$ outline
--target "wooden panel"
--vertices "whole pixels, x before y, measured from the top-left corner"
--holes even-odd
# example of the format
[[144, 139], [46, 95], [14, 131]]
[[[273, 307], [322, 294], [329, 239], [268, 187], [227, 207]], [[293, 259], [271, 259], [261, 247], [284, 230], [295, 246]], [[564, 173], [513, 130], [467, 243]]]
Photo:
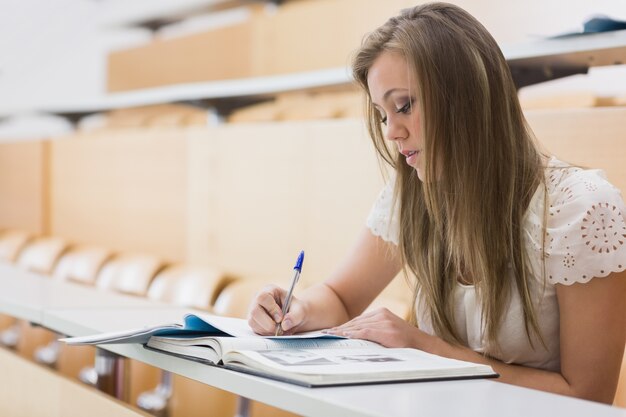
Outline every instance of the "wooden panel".
[[128, 417], [148, 417], [149, 415], [132, 408], [93, 389], [69, 380], [49, 370], [27, 361], [4, 349], [0, 349], [0, 373], [4, 381], [11, 381], [4, 384], [0, 393], [0, 415], [18, 417], [75, 417], [88, 415], [92, 417], [107, 417], [111, 416]]
[[252, 39], [252, 24], [248, 22], [169, 40], [155, 40], [151, 45], [110, 53], [108, 63], [108, 90], [112, 92], [182, 83], [250, 77], [252, 65], [250, 47]]
[[298, 124], [281, 123], [244, 126], [227, 126], [219, 130], [215, 139], [215, 176], [210, 178], [213, 182], [215, 208], [210, 229], [215, 247], [210, 251], [211, 261], [224, 270], [247, 277], [260, 277], [266, 281], [282, 282], [290, 272], [297, 254], [305, 243], [302, 237], [302, 228], [306, 221], [302, 208], [308, 197], [303, 183], [309, 139], [303, 126]]
[[[401, 9], [425, 2], [424, 0], [303, 0], [283, 4], [271, 12], [259, 13], [259, 6], [248, 22], [169, 40], [156, 40], [148, 45], [113, 53], [109, 55], [108, 91], [118, 91], [190, 82], [209, 81], [309, 71], [348, 65], [353, 52], [358, 48], [364, 35], [385, 22], [389, 17], [397, 15]], [[467, 10], [483, 24], [500, 44], [527, 42], [533, 36], [550, 35], [575, 28], [586, 18], [601, 9], [606, 14], [620, 14], [623, 6], [619, 0], [603, 0], [600, 6], [587, 0], [552, 1], [530, 0], [522, 2], [494, 2], [490, 0], [452, 0], [451, 2]], [[563, 13], [563, 4], [567, 4], [567, 13]]]
[[405, 2], [401, 0], [368, 1], [366, 8], [361, 0], [310, 0], [284, 4], [274, 13], [258, 17], [257, 30], [253, 51], [256, 55], [255, 61], [257, 66], [255, 73], [259, 75], [269, 75], [345, 66], [349, 64], [350, 56], [359, 45], [364, 34], [384, 23], [387, 18], [397, 13], [403, 6]]
[[[302, 278], [304, 286], [324, 280], [339, 264], [364, 226], [368, 212], [383, 183], [373, 149], [361, 120], [329, 120], [323, 121], [245, 124], [218, 127], [211, 139], [207, 130], [196, 130], [190, 137], [189, 171], [190, 187], [188, 234], [188, 262], [216, 267], [247, 279], [288, 284], [293, 263], [301, 248], [307, 252]], [[398, 285], [390, 290], [397, 295], [406, 296], [405, 284], [399, 279]]]
[[130, 130], [104, 134], [86, 135], [51, 143], [51, 232], [78, 243], [93, 244], [115, 250], [150, 253], [171, 261], [183, 260], [185, 253], [186, 209], [187, 199], [186, 143], [184, 132], [179, 130]]
[[[173, 375], [173, 393], [170, 399], [170, 417], [196, 417], [219, 416], [235, 416], [237, 396], [232, 393], [215, 388], [194, 380], [183, 377], [179, 375]], [[257, 415], [252, 413], [252, 417], [260, 417]]]
[[604, 169], [609, 180], [622, 191], [626, 191], [626, 166], [625, 162], [626, 148], [624, 129], [624, 122], [626, 118], [626, 108], [614, 107], [606, 108], [558, 110], [546, 110], [526, 111], [526, 116], [538, 139], [547, 149], [562, 160], [592, 168], [599, 168]]
[[215, 194], [216, 160], [215, 145], [213, 140], [216, 135], [215, 129], [193, 129], [188, 138], [188, 181], [187, 228], [186, 257], [187, 261], [193, 264], [214, 267], [218, 265], [212, 262], [216, 259], [211, 254], [217, 244], [215, 235], [211, 230], [211, 225], [215, 220], [215, 207], [217, 199]]
[[363, 122], [359, 120], [349, 121], [329, 121], [312, 124], [304, 130], [308, 133], [306, 154], [301, 155], [305, 164], [304, 188], [308, 192], [301, 208], [307, 220], [301, 225], [307, 246], [309, 259], [307, 275], [303, 274], [304, 282], [317, 282], [326, 278], [342, 261], [364, 227], [367, 216], [375, 199], [383, 185], [383, 179], [373, 146], [368, 136]]
[[47, 232], [46, 206], [47, 202], [46, 165], [47, 143], [40, 141], [0, 143], [0, 198], [2, 202], [0, 206], [0, 229], [9, 228], [24, 230], [36, 234], [42, 234]]

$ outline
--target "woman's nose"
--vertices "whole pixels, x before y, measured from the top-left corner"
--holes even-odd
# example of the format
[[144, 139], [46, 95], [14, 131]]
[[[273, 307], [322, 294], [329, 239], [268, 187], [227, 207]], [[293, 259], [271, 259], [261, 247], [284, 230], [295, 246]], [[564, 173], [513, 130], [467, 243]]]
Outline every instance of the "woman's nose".
[[387, 121], [385, 132], [384, 131], [386, 140], [395, 141], [405, 139], [409, 136], [408, 135], [406, 128], [400, 123], [396, 121], [390, 117]]

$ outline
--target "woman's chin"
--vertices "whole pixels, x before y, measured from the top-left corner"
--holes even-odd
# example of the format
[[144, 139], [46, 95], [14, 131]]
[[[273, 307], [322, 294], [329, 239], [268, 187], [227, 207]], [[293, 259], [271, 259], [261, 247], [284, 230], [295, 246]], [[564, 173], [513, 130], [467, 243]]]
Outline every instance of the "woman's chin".
[[422, 169], [416, 167], [415, 169], [417, 173], [417, 175], [420, 181], [424, 182], [424, 173]]

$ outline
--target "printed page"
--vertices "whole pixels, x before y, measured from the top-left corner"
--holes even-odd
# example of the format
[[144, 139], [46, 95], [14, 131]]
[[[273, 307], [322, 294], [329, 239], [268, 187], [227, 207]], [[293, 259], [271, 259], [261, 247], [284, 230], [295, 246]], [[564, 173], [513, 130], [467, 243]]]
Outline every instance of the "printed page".
[[246, 338], [216, 338], [221, 346], [223, 355], [229, 352], [237, 350], [255, 350], [259, 351], [311, 349], [337, 349], [356, 348], [383, 349], [383, 347], [373, 342], [355, 339], [328, 339], [316, 338], [312, 339], [306, 338], [300, 338], [296, 339], [283, 337], [284, 338], [258, 338], [254, 339]]
[[253, 369], [257, 369], [280, 375], [299, 374], [324, 376], [330, 380], [337, 379], [341, 376], [355, 376], [362, 375], [365, 379], [386, 380], [391, 380], [399, 378], [431, 378], [455, 376], [486, 375], [492, 375], [493, 371], [490, 366], [445, 358], [427, 353], [414, 349], [371, 349], [365, 348], [352, 350], [336, 349], [289, 349], [257, 351], [237, 351], [224, 355], [222, 359], [226, 363], [243, 364]]

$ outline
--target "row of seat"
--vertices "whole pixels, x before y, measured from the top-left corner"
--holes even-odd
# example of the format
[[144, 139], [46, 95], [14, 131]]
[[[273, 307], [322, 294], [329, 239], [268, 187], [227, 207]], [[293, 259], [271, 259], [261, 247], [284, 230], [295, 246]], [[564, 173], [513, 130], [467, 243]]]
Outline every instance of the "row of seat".
[[[244, 317], [249, 303], [261, 283], [239, 279], [209, 268], [181, 264], [169, 265], [155, 256], [147, 254], [118, 254], [101, 247], [71, 244], [58, 237], [37, 237], [22, 231], [9, 230], [0, 232], [0, 262], [8, 262], [26, 270], [46, 275], [55, 280], [91, 285], [100, 290], [140, 296], [178, 306], [200, 309], [227, 316]], [[209, 414], [219, 416], [234, 415], [237, 404], [236, 396], [176, 375], [171, 375], [137, 361], [129, 361], [129, 402], [158, 416], [191, 417]], [[95, 350], [89, 346], [69, 346], [57, 343], [58, 334], [0, 314], [0, 343], [15, 350], [21, 355], [55, 369], [62, 374], [93, 385], [97, 382], [94, 368]], [[252, 403], [252, 415], [291, 415], [283, 411], [258, 403]]]
[[[363, 104], [361, 94], [353, 88], [343, 90], [319, 92], [296, 92], [279, 94], [274, 98], [255, 104], [242, 107], [235, 110], [227, 116], [226, 123], [240, 123], [351, 118], [362, 117]], [[163, 128], [201, 126], [211, 125], [219, 122], [219, 118], [211, 111], [183, 104], [161, 104], [163, 105], [144, 106], [112, 110], [102, 114], [91, 115], [81, 119], [78, 125], [81, 130], [88, 131], [107, 129], [149, 128]]]
[[[320, 92], [296, 92], [279, 94], [268, 100], [236, 109], [225, 118], [228, 123], [246, 123], [348, 118], [363, 118], [363, 106], [362, 95], [353, 88], [343, 90]], [[162, 128], [200, 126], [205, 126], [217, 123], [220, 119], [211, 111], [182, 104], [168, 104], [112, 110], [104, 114], [87, 116], [79, 122], [79, 127], [84, 130], [131, 128]], [[623, 106], [626, 102], [624, 97], [601, 97], [591, 91], [554, 91], [548, 86], [537, 85], [520, 89], [520, 101], [524, 109], [591, 107], [606, 106]]]

